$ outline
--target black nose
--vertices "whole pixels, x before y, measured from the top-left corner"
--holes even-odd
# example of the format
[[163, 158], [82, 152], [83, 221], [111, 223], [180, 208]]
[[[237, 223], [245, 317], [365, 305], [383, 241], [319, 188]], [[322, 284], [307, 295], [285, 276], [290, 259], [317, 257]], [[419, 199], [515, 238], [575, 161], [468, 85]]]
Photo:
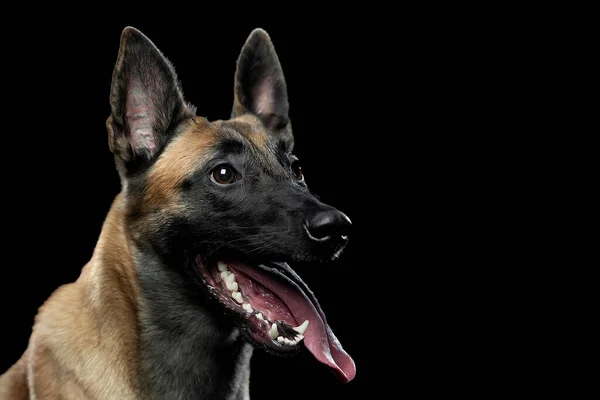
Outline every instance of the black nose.
[[351, 220], [343, 213], [334, 209], [328, 209], [330, 210], [320, 211], [312, 215], [306, 222], [306, 230], [311, 240], [318, 242], [333, 242], [346, 241], [351, 227]]

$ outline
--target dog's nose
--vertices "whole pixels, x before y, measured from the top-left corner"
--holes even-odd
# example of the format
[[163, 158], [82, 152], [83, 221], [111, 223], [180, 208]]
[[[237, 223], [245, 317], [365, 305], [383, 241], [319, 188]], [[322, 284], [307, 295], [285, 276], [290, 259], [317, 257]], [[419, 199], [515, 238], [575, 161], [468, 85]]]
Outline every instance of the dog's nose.
[[320, 211], [311, 216], [306, 222], [306, 230], [310, 239], [317, 242], [331, 242], [346, 241], [351, 227], [351, 220], [343, 213], [334, 209], [328, 209], [330, 210]]

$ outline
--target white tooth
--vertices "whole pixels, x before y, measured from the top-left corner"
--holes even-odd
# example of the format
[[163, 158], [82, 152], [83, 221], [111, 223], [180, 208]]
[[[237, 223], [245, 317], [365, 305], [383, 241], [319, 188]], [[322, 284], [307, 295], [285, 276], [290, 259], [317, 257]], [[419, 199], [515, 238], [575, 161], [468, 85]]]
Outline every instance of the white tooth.
[[248, 303], [244, 303], [242, 306], [243, 309], [249, 313], [252, 313], [253, 311], [253, 310], [250, 304]]
[[309, 320], [305, 320], [300, 326], [292, 328], [294, 330], [302, 335], [305, 333], [309, 324]]
[[303, 340], [304, 336], [300, 334], [298, 336], [297, 334], [295, 338], [298, 343], [300, 341]]
[[233, 273], [229, 273], [231, 274], [229, 275], [225, 278], [225, 282], [231, 283], [235, 282], [235, 275]]
[[257, 313], [256, 316], [259, 320], [264, 321], [265, 321], [264, 317], [263, 317], [262, 313]]
[[278, 329], [277, 330], [277, 325], [274, 323], [273, 323], [269, 331], [269, 336], [274, 340], [279, 336]]
[[234, 292], [233, 291], [232, 296], [238, 303], [242, 304], [244, 301], [242, 296], [240, 292]]
[[238, 283], [236, 282], [231, 283], [226, 281], [226, 286], [229, 291], [236, 292], [238, 291]]
[[221, 272], [227, 271], [227, 264], [226, 264], [220, 260], [217, 264], [218, 270]]
[[221, 271], [221, 275], [220, 273], [222, 279], [225, 280], [231, 275], [234, 275], [229, 271], [223, 271], [222, 273]]
[[280, 343], [284, 343], [284, 339], [285, 340], [282, 336], [278, 336], [277, 339], [278, 342]]
[[288, 345], [292, 345], [293, 344], [291, 340], [286, 338], [284, 338], [284, 343]]

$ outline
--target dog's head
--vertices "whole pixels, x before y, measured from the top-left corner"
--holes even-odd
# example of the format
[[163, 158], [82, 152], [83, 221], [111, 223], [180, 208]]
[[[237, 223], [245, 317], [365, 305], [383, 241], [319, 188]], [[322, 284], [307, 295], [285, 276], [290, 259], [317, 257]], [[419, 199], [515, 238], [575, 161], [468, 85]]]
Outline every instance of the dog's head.
[[295, 352], [303, 342], [317, 359], [332, 368], [343, 381], [350, 381], [355, 375], [354, 362], [344, 351], [327, 324], [325, 316], [313, 294], [286, 262], [330, 261], [340, 254], [347, 242], [350, 220], [340, 211], [319, 201], [308, 189], [299, 161], [293, 154], [294, 142], [288, 111], [287, 89], [280, 63], [268, 34], [259, 28], [253, 31], [243, 47], [237, 63], [234, 86], [234, 102], [230, 120], [209, 121], [196, 115], [193, 107], [185, 102], [173, 68], [148, 38], [132, 27], [123, 32], [118, 58], [114, 71], [110, 99], [112, 112], [107, 122], [110, 148], [115, 155], [124, 190], [130, 235], [140, 248], [155, 252], [167, 265], [174, 266], [198, 282], [199, 290], [236, 320], [248, 342], [280, 354]]

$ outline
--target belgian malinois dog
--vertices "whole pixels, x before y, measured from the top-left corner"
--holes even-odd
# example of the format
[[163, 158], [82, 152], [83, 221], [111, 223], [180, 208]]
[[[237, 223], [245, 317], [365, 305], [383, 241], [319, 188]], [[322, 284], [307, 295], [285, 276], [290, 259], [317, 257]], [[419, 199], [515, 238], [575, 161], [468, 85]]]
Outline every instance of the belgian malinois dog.
[[332, 332], [313, 293], [287, 263], [324, 262], [337, 258], [347, 243], [351, 223], [347, 216], [309, 193], [298, 159], [293, 155], [294, 141], [289, 115], [286, 82], [272, 42], [265, 30], [257, 29], [250, 34], [237, 61], [231, 119], [211, 122], [195, 114], [195, 108], [185, 101], [173, 67], [151, 41], [139, 31], [130, 27], [123, 30], [110, 93], [111, 114], [107, 121], [110, 150], [114, 153], [122, 188], [111, 207], [92, 256], [76, 282], [59, 287], [39, 309], [28, 346], [21, 359], [0, 377], [0, 399], [249, 399], [250, 356], [255, 347], [281, 356], [299, 352], [302, 345], [345, 383], [355, 378], [355, 365]]

